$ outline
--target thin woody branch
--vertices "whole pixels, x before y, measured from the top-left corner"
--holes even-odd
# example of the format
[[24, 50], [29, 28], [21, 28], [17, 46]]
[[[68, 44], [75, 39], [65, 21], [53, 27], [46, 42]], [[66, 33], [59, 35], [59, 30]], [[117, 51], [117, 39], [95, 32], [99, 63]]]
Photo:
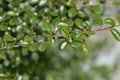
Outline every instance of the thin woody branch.
[[112, 26], [101, 28], [99, 28], [95, 30], [93, 30], [93, 32], [104, 31], [102, 30], [107, 30], [114, 27], [120, 27], [120, 23], [119, 25]]

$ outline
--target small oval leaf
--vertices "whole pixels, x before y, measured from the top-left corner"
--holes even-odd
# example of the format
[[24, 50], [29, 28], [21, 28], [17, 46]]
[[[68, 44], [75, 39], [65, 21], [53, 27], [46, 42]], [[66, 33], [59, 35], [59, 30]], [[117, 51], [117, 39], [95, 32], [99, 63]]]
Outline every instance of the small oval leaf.
[[83, 53], [82, 57], [84, 61], [85, 60], [88, 58], [88, 51], [86, 47], [83, 47], [82, 50], [82, 55]]
[[62, 36], [66, 38], [67, 40], [69, 37], [70, 36], [68, 31], [64, 29], [61, 29], [61, 32]]
[[81, 47], [83, 43], [81, 41], [77, 40], [73, 40], [71, 44], [72, 47], [76, 48], [80, 48]]
[[110, 29], [110, 30], [112, 34], [116, 40], [120, 41], [120, 32], [117, 30], [113, 28]]
[[39, 47], [39, 51], [41, 52], [45, 51], [46, 47], [47, 47], [46, 43], [41, 43]]
[[99, 18], [94, 18], [93, 21], [95, 24], [100, 26], [101, 28], [103, 26], [103, 22], [102, 18], [98, 17]]
[[111, 18], [106, 18], [104, 21], [105, 23], [113, 26], [115, 25], [115, 21]]
[[72, 8], [68, 10], [68, 14], [70, 18], [74, 17], [76, 14], [77, 13], [75, 8]]
[[50, 31], [51, 29], [51, 24], [45, 21], [42, 21], [42, 30], [45, 31]]
[[83, 27], [83, 23], [80, 19], [76, 19], [75, 22], [76, 26], [81, 29]]
[[9, 41], [13, 41], [13, 37], [11, 35], [7, 34], [8, 35], [4, 35], [3, 39], [4, 37], [4, 40]]
[[65, 15], [65, 6], [62, 5], [60, 8], [60, 15], [63, 15], [61, 16]]
[[63, 50], [67, 47], [67, 42], [65, 41], [66, 42], [62, 42], [60, 46], [60, 49]]

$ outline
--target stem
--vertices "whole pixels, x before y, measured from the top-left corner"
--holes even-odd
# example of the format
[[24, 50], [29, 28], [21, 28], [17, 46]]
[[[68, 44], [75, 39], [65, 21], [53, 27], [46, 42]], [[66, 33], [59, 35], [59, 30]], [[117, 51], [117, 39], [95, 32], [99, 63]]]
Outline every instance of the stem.
[[102, 30], [107, 30], [114, 27], [120, 27], [120, 23], [119, 25], [112, 26], [101, 28], [99, 28], [95, 30], [93, 30], [93, 32], [104, 31]]

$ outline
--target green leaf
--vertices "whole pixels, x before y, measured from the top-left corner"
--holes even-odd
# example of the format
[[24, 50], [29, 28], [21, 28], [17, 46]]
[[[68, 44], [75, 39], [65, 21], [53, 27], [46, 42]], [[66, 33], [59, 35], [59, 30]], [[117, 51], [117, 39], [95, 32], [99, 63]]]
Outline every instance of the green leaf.
[[83, 22], [79, 19], [77, 18], [75, 21], [76, 26], [81, 29], [82, 27], [83, 29]]
[[120, 41], [120, 32], [117, 30], [113, 28], [110, 29], [110, 30], [112, 34], [116, 40]]
[[28, 49], [29, 48], [26, 47], [22, 48], [22, 51], [23, 55], [27, 55], [28, 53]]
[[33, 41], [32, 37], [31, 37], [28, 35], [27, 34], [24, 38], [24, 41], [27, 42], [32, 42]]
[[39, 47], [39, 51], [41, 52], [45, 51], [45, 50], [47, 47], [46, 43], [44, 42], [42, 43], [41, 43]]
[[63, 50], [66, 48], [68, 43], [65, 41], [66, 42], [62, 42], [60, 45], [60, 49]]
[[12, 18], [9, 23], [11, 26], [15, 25], [18, 21], [17, 22], [17, 18]]
[[40, 0], [39, 5], [39, 6], [43, 6], [47, 4], [47, 0]]
[[41, 36], [40, 35], [36, 35], [34, 38], [35, 42], [36, 41], [40, 40]]
[[93, 22], [101, 27], [103, 26], [103, 20], [99, 17], [97, 17], [93, 19]]
[[85, 17], [85, 13], [81, 11], [79, 11], [78, 14], [79, 17], [84, 18]]
[[1, 32], [2, 31], [8, 30], [8, 26], [2, 25], [0, 27]]
[[20, 40], [24, 37], [24, 33], [19, 33], [16, 38], [18, 40]]
[[97, 6], [93, 6], [94, 13], [97, 15], [99, 15], [103, 12], [102, 11], [99, 5], [95, 5]]
[[91, 29], [91, 22], [89, 21], [85, 21], [86, 27], [89, 29]]
[[51, 40], [53, 37], [52, 33], [47, 31], [43, 31], [42, 34], [43, 36], [49, 40]]
[[64, 29], [61, 29], [61, 33], [64, 37], [68, 39], [69, 37], [70, 36], [68, 31]]
[[86, 47], [82, 47], [82, 56], [83, 60], [86, 60], [88, 57], [88, 51]]
[[70, 19], [66, 19], [65, 22], [68, 26], [73, 26], [74, 22]]
[[35, 45], [29, 45], [29, 50], [32, 52], [34, 52], [36, 49]]
[[75, 6], [75, 1], [73, 0], [68, 0], [66, 4], [68, 5], [66, 6], [73, 7]]
[[111, 18], [106, 18], [104, 21], [105, 23], [113, 26], [115, 25], [115, 21]]
[[30, 19], [30, 23], [33, 24], [37, 23], [38, 21], [36, 17], [37, 16], [32, 16]]
[[11, 16], [14, 16], [15, 14], [15, 12], [13, 11], [8, 11], [7, 14]]
[[38, 3], [39, 0], [32, 0], [29, 2], [33, 4]]
[[72, 17], [73, 19], [74, 15], [75, 17], [77, 12], [75, 8], [72, 8], [68, 10], [68, 14], [71, 19]]
[[51, 24], [45, 21], [42, 21], [42, 30], [45, 31], [50, 31], [51, 29]]
[[12, 43], [8, 43], [7, 45], [7, 49], [12, 49], [13, 48], [15, 44], [11, 42]]
[[11, 35], [7, 34], [5, 35], [3, 36], [5, 37], [3, 37], [5, 41], [13, 41], [13, 37]]
[[12, 54], [10, 55], [15, 55], [15, 50], [8, 50], [7, 53]]
[[83, 43], [81, 41], [77, 40], [73, 40], [71, 44], [72, 46], [72, 47], [76, 48], [80, 48], [81, 47]]
[[68, 24], [64, 22], [61, 22], [57, 25], [60, 26], [65, 26], [63, 27], [68, 26]]
[[66, 7], [62, 5], [60, 8], [60, 15], [63, 15], [61, 16], [65, 15], [66, 11], [65, 8]]

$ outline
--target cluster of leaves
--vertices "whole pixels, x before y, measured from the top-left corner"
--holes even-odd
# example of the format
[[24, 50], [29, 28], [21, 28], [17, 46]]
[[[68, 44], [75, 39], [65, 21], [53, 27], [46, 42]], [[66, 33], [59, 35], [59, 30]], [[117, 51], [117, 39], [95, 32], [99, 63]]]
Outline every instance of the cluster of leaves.
[[[39, 59], [40, 54], [36, 53], [41, 53], [45, 51], [49, 47], [49, 43], [52, 43], [52, 45], [58, 45], [56, 46], [60, 48], [60, 50], [64, 50], [69, 45], [78, 50], [80, 50], [80, 52], [84, 54], [84, 58], [86, 58], [88, 53], [87, 48], [86, 39], [98, 31], [111, 28], [110, 30], [116, 39], [120, 41], [120, 32], [112, 27], [116, 26], [116, 24], [115, 20], [111, 18], [107, 18], [103, 19], [102, 17], [104, 13], [104, 6], [100, 6], [106, 2], [106, 0], [96, 0], [96, 2], [100, 4], [96, 5], [89, 5], [90, 1], [91, 0], [81, 0], [83, 1], [75, 0], [25, 0], [0, 0], [0, 51], [0, 55], [1, 61], [4, 65], [0, 65], [1, 68], [6, 67], [12, 69], [8, 73], [9, 76], [13, 69], [16, 73], [17, 76], [17, 72], [23, 72], [19, 70], [21, 70], [25, 71], [24, 69], [20, 69], [20, 66], [24, 65], [27, 69], [28, 68], [28, 72], [32, 74], [35, 72], [31, 72], [29, 69], [34, 68], [35, 68], [35, 64], [33, 67], [29, 68], [27, 67], [30, 67], [30, 63], [26, 59], [27, 56], [27, 59], [38, 60], [38, 61], [42, 60], [46, 62], [46, 60], [44, 59]], [[95, 25], [99, 26], [97, 30], [93, 30], [94, 26]], [[104, 28], [104, 25], [108, 25], [111, 27]], [[44, 64], [42, 65], [43, 64], [39, 65], [39, 66], [44, 68]], [[0, 71], [4, 73], [4, 72], [4, 69]], [[42, 53], [42, 57], [44, 58], [44, 55]], [[38, 72], [42, 75], [42, 72]], [[32, 53], [33, 54], [28, 54], [28, 53]], [[6, 72], [8, 69], [5, 70]], [[37, 62], [36, 65], [38, 65]], [[18, 70], [15, 69], [18, 68]]]
[[[94, 34], [95, 31], [92, 30], [93, 24], [100, 26], [98, 27], [102, 27], [105, 25], [103, 24], [108, 24], [112, 27], [116, 25], [114, 20], [111, 18], [106, 18], [104, 21], [102, 18], [104, 11], [103, 7], [102, 7], [98, 5], [85, 7], [78, 4], [76, 0], [69, 0], [59, 1], [55, 2], [54, 0], [39, 0], [25, 1], [19, 0], [14, 2], [11, 0], [4, 0], [6, 1], [1, 1], [0, 16], [1, 14], [1, 25], [0, 29], [1, 33], [0, 38], [1, 39], [0, 42], [1, 49], [7, 49], [7, 52], [7, 53], [11, 52], [14, 53], [19, 52], [12, 49], [18, 47], [23, 48], [22, 51], [29, 51], [33, 52], [37, 50], [40, 50], [38, 51], [43, 52], [46, 48], [48, 40], [49, 42], [50, 40], [53, 44], [59, 39], [63, 39], [61, 45], [60, 43], [60, 48], [61, 50], [65, 49], [68, 44], [75, 48], [81, 49], [84, 50], [85, 46], [85, 41], [87, 37]], [[119, 35], [119, 31], [118, 31], [114, 29], [109, 29], [117, 40], [120, 40]], [[81, 2], [85, 5], [89, 4], [89, 0], [84, 0]], [[104, 3], [106, 1], [104, 0], [100, 0], [100, 3]], [[35, 45], [35, 43], [40, 43], [40, 45]], [[2, 53], [6, 52], [6, 51], [1, 51], [1, 53]], [[91, 21], [91, 16], [93, 17]], [[59, 6], [58, 4], [59, 2]]]

